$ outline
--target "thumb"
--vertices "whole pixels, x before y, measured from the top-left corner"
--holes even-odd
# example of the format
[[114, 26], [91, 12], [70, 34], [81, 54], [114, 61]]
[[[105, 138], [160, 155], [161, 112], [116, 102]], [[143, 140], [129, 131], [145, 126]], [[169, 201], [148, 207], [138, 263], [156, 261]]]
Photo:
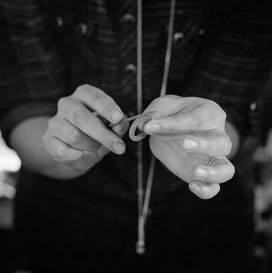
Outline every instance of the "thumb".
[[205, 130], [202, 125], [202, 122], [198, 115], [197, 115], [192, 112], [186, 112], [186, 113], [171, 115], [169, 116], [151, 120], [145, 124], [143, 129], [145, 133], [151, 135], [159, 133], [160, 134], [165, 134], [186, 133], [190, 133], [194, 132], [199, 131], [199, 132]]

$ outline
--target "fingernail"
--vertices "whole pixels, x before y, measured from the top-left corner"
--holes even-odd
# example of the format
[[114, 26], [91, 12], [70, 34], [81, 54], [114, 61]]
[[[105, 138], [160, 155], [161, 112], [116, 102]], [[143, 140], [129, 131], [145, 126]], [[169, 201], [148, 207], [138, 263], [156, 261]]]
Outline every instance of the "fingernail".
[[201, 189], [201, 187], [199, 183], [195, 182], [191, 183], [190, 182], [189, 187], [190, 189], [196, 192], [199, 192]]
[[122, 113], [121, 113], [118, 111], [115, 110], [111, 112], [111, 119], [114, 121], [120, 121], [121, 120], [123, 116]]
[[198, 168], [196, 174], [196, 178], [206, 178], [208, 174], [207, 170], [203, 168]]
[[124, 143], [120, 142], [121, 141], [117, 141], [113, 143], [112, 147], [114, 151], [118, 154], [123, 154], [125, 150], [125, 146]]
[[193, 139], [189, 138], [186, 138], [183, 144], [183, 148], [185, 149], [192, 150], [197, 148], [198, 146], [198, 142]]
[[152, 123], [147, 123], [144, 128], [144, 131], [147, 133], [152, 133], [159, 132], [160, 130], [160, 126], [158, 124]]

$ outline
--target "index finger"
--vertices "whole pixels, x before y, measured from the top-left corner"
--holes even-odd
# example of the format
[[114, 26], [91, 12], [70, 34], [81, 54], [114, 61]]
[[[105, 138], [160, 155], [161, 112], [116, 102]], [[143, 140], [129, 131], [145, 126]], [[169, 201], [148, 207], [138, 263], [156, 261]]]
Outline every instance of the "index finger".
[[120, 108], [112, 98], [100, 89], [90, 85], [86, 84], [77, 88], [77, 89], [73, 95], [75, 98], [82, 102], [85, 106], [91, 110], [96, 112], [101, 116], [105, 118], [111, 123], [115, 124], [121, 121], [123, 117], [123, 113]]
[[67, 121], [68, 121], [81, 131], [107, 148], [113, 152], [117, 154], [122, 154], [125, 150], [125, 145], [123, 141], [117, 135], [107, 128], [103, 122], [92, 112], [83, 105], [73, 98], [69, 97], [64, 99], [59, 102], [61, 111]]

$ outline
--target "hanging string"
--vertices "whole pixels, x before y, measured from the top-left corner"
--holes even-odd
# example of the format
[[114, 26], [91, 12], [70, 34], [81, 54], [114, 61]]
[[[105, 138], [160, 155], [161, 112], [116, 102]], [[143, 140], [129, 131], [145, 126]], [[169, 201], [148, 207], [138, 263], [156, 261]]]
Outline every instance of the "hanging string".
[[[138, 218], [138, 240], [136, 244], [136, 252], [141, 255], [145, 253], [145, 224], [149, 209], [149, 204], [150, 200], [153, 181], [155, 168], [155, 158], [152, 154], [146, 188], [145, 194], [144, 196], [143, 181], [143, 158], [142, 141], [138, 141], [138, 145], [138, 210], [139, 211]], [[137, 70], [137, 103], [138, 115], [142, 112], [142, 47], [142, 1], [138, 0], [137, 3]], [[174, 26], [174, 21], [176, 1], [175, 0], [171, 0], [170, 13], [167, 44], [163, 76], [161, 89], [160, 96], [164, 96], [166, 94], [169, 72], [171, 57], [172, 46]], [[139, 147], [141, 149], [139, 152]]]
[[167, 46], [165, 58], [164, 72], [163, 77], [162, 85], [161, 89], [160, 96], [164, 96], [166, 94], [169, 72], [171, 57], [172, 48], [174, 27], [174, 22], [175, 10], [176, 2], [175, 0], [171, 0], [170, 15], [168, 33]]
[[[143, 94], [142, 87], [142, 35], [143, 31], [142, 30], [142, 0], [137, 0], [137, 113], [138, 115], [142, 113], [143, 104], [142, 99]], [[143, 184], [143, 145], [142, 141], [137, 141], [138, 167], [138, 183], [137, 187], [138, 201], [138, 240], [136, 248], [137, 254], [142, 244], [144, 245], [145, 238], [144, 237], [144, 231], [142, 228], [142, 223], [140, 224], [142, 212], [143, 204], [144, 193]]]

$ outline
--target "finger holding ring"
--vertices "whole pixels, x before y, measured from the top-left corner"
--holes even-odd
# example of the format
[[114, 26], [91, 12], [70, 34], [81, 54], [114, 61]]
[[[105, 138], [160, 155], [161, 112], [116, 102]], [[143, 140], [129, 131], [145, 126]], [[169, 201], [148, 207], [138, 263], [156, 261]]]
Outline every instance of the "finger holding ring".
[[129, 136], [131, 140], [135, 141], [139, 141], [146, 137], [147, 135], [143, 132], [137, 135], [135, 134], [138, 127], [140, 123], [144, 122], [145, 123], [152, 119], [151, 118], [147, 116], [144, 116], [137, 118], [132, 124], [129, 131]]

